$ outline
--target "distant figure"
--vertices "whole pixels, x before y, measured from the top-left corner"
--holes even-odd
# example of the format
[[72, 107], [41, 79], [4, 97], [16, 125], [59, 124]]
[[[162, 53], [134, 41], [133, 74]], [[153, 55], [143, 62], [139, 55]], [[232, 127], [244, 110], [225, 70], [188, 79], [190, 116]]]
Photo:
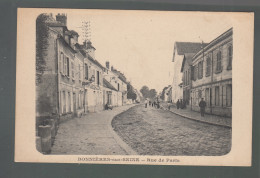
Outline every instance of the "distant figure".
[[148, 101], [146, 99], [145, 102], [145, 108], [147, 108]]
[[151, 106], [151, 101], [149, 101], [149, 106]]
[[180, 105], [180, 103], [179, 98], [176, 104], [177, 105], [177, 109], [179, 109]]
[[160, 107], [160, 103], [161, 102], [157, 101], [157, 106], [158, 110]]
[[180, 103], [180, 108], [183, 109], [183, 100], [181, 98]]
[[183, 109], [186, 109], [186, 100], [183, 100]]
[[204, 98], [201, 98], [201, 100], [199, 104], [201, 116], [204, 117], [205, 112], [206, 102], [205, 103]]

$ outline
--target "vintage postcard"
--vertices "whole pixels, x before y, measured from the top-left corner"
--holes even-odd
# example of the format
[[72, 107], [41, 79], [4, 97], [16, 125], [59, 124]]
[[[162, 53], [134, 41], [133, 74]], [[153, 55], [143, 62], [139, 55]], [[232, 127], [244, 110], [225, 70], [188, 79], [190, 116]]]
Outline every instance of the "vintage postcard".
[[210, 12], [166, 11], [65, 9], [18, 8], [17, 33], [16, 111], [15, 132], [15, 162], [22, 162], [113, 164], [189, 165], [230, 166], [251, 166], [252, 144], [252, 117], [254, 13], [246, 12]]

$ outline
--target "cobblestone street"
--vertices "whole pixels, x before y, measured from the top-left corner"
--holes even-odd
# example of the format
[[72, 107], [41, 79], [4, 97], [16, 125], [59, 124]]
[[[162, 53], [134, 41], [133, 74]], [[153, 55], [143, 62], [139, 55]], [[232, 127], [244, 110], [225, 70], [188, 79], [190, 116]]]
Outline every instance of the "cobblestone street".
[[120, 114], [112, 120], [112, 125], [113, 127], [120, 137], [140, 155], [190, 155], [194, 156], [199, 155], [214, 156], [227, 154], [231, 148], [231, 129], [219, 126], [210, 125], [187, 119], [164, 110], [150, 107], [146, 108], [142, 105], [140, 105], [132, 108], [125, 112]]

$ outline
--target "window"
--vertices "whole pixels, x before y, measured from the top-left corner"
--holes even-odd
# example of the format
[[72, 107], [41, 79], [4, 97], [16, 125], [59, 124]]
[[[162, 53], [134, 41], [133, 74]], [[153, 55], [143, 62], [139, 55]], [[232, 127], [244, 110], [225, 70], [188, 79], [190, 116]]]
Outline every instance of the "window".
[[186, 87], [187, 83], [187, 71], [184, 72], [184, 78], [185, 76], [184, 80], [184, 84]]
[[194, 79], [196, 82], [197, 78], [197, 74], [198, 70], [197, 72], [198, 65], [195, 65], [194, 68]]
[[81, 65], [79, 63], [78, 67], [79, 75], [79, 79], [80, 81], [82, 77], [81, 74]]
[[100, 78], [99, 74], [99, 71], [97, 71], [97, 82], [98, 86], [100, 83], [99, 76]]
[[215, 105], [218, 106], [219, 106], [219, 86], [216, 86], [215, 89]]
[[118, 82], [118, 92], [120, 90], [120, 86]]
[[230, 84], [228, 84], [226, 88], [226, 106], [231, 107], [232, 105], [232, 85]]
[[71, 112], [71, 96], [69, 91], [68, 94], [68, 112]]
[[201, 98], [202, 96], [202, 90], [198, 90], [198, 98]]
[[71, 62], [71, 75], [74, 80], [74, 64], [75, 63]]
[[222, 64], [220, 63], [222, 63], [221, 59], [222, 61], [222, 55], [221, 57], [222, 54], [220, 50], [217, 54], [217, 60], [216, 73], [218, 73], [222, 71]]
[[188, 86], [190, 83], [190, 69], [188, 69]]
[[186, 73], [187, 72], [184, 72], [183, 77], [183, 84], [185, 87], [186, 83], [185, 85], [186, 80], [185, 82], [186, 78], [186, 75], [185, 77]]
[[228, 49], [228, 64], [227, 68], [228, 70], [232, 69], [232, 62], [233, 54], [233, 50], [232, 46], [229, 46]]
[[203, 61], [200, 61], [198, 64], [198, 78], [201, 79], [203, 78]]
[[67, 58], [67, 76], [70, 76], [70, 69], [69, 71], [70, 67], [70, 62], [68, 56]]
[[80, 110], [81, 106], [81, 93], [79, 93], [78, 96], [78, 107]]
[[67, 59], [65, 57], [63, 58], [64, 60], [63, 73], [65, 76], [67, 73]]
[[88, 66], [89, 65], [85, 64], [85, 78], [87, 81], [89, 77], [88, 76]]
[[206, 61], [207, 66], [206, 67], [206, 76], [210, 76], [211, 68], [211, 60], [209, 56]]
[[66, 94], [64, 90], [63, 93], [63, 113], [66, 113]]
[[198, 63], [197, 66], [197, 79], [200, 79], [200, 63]]
[[62, 51], [60, 54], [59, 67], [61, 73], [63, 73], [63, 69], [64, 55]]

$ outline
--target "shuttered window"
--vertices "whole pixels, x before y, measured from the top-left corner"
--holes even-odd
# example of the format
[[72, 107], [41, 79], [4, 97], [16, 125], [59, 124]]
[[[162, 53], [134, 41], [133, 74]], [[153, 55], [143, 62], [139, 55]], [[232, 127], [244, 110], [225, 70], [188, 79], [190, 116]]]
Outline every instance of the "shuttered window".
[[63, 73], [63, 69], [64, 65], [63, 67], [64, 63], [63, 65], [64, 59], [64, 55], [62, 51], [60, 54], [59, 67], [61, 73]]
[[85, 64], [85, 79], [88, 80], [89, 79], [88, 74], [88, 66], [89, 65]]
[[232, 69], [232, 62], [233, 54], [233, 50], [232, 46], [229, 46], [228, 49], [228, 64], [227, 68], [228, 70]]
[[220, 50], [217, 54], [217, 62], [216, 69], [216, 73], [218, 73], [222, 71], [222, 53]]
[[206, 76], [210, 76], [211, 68], [211, 60], [209, 56], [206, 61]]

